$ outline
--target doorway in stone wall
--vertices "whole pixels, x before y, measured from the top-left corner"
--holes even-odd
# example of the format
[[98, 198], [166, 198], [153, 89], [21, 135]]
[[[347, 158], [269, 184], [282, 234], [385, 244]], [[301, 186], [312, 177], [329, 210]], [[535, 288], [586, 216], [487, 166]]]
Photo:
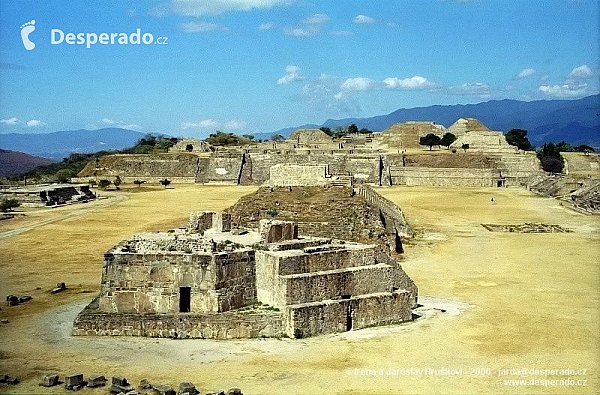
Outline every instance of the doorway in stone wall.
[[346, 310], [346, 330], [349, 331], [353, 329], [353, 310], [351, 304], [349, 303]]
[[180, 287], [179, 300], [179, 312], [184, 313], [189, 313], [191, 310], [191, 287]]

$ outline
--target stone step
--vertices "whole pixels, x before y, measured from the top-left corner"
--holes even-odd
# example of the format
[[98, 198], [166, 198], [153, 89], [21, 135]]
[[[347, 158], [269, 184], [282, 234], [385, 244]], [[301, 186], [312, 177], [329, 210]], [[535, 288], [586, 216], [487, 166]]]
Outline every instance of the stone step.
[[397, 279], [402, 277], [397, 268], [383, 263], [307, 273], [294, 274], [281, 276], [279, 281], [281, 289], [279, 302], [279, 306], [314, 302], [332, 299], [333, 300], [351, 295], [358, 295], [383, 292], [389, 292], [402, 287]]

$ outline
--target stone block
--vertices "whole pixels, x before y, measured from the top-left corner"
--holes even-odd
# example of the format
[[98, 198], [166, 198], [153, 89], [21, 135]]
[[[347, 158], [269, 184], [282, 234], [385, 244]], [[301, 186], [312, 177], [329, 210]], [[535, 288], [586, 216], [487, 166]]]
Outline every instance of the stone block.
[[95, 387], [104, 386], [107, 381], [107, 379], [102, 375], [93, 375], [88, 378], [87, 388], [88, 387], [93, 388]]
[[212, 227], [215, 231], [220, 232], [227, 232], [231, 230], [231, 214], [223, 212], [218, 212], [213, 214]]
[[67, 289], [67, 288], [64, 282], [60, 282], [62, 283], [58, 283], [54, 289], [52, 290], [51, 291], [52, 294], [55, 294], [63, 291]]
[[241, 389], [237, 388], [232, 388], [228, 390], [227, 395], [243, 395]]
[[113, 385], [117, 385], [122, 387], [126, 387], [130, 385], [129, 384], [126, 378], [121, 376], [113, 376], [112, 379], [112, 383]]
[[288, 240], [296, 239], [298, 236], [298, 228], [297, 224], [293, 222], [262, 219], [259, 223], [259, 231], [262, 240], [266, 243], [273, 243]]
[[156, 395], [176, 395], [175, 391], [171, 386], [167, 385], [158, 385], [153, 387]]
[[195, 385], [189, 382], [183, 382], [179, 384], [178, 395], [195, 395], [199, 393], [200, 392], [196, 389]]
[[15, 385], [19, 383], [20, 381], [17, 377], [9, 376], [5, 376], [7, 377], [5, 382], [8, 384], [13, 385]]
[[43, 375], [40, 385], [46, 387], [50, 387], [55, 386], [59, 384], [59, 375], [57, 374], [49, 374], [44, 376]]
[[19, 297], [19, 303], [24, 303], [32, 299], [32, 297], [28, 295], [23, 296]]
[[9, 307], [10, 306], [15, 306], [19, 304], [19, 299], [17, 296], [13, 295], [8, 295], [6, 298]]
[[79, 387], [80, 386], [84, 383], [83, 378], [83, 374], [79, 373], [73, 375], [65, 376], [65, 387], [68, 389], [75, 389], [75, 387]]
[[146, 379], [142, 379], [140, 382], [140, 383], [139, 387], [143, 389], [150, 389], [152, 388], [152, 384]]
[[121, 393], [125, 393], [130, 390], [129, 388], [115, 384], [112, 384], [110, 389], [110, 393], [117, 394]]

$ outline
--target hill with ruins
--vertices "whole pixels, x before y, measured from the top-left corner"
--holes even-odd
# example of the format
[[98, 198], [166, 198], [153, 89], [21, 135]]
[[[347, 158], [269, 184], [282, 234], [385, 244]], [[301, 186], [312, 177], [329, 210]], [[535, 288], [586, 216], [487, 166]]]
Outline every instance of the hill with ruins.
[[[221, 183], [251, 185], [262, 185], [274, 182], [284, 186], [337, 184], [351, 186], [363, 184], [385, 185], [433, 185], [488, 186], [520, 185], [541, 171], [535, 153], [522, 151], [507, 144], [503, 133], [491, 131], [479, 121], [471, 118], [461, 118], [447, 129], [433, 122], [409, 122], [392, 126], [381, 133], [350, 135], [335, 139], [316, 129], [304, 129], [296, 131], [285, 142], [252, 142], [243, 146], [213, 146], [202, 140], [185, 139], [163, 154], [108, 155], [90, 163], [82, 170], [77, 181], [85, 182], [91, 179], [119, 177], [126, 183], [138, 180], [153, 182], [166, 178], [175, 183]], [[419, 145], [419, 138], [429, 133], [441, 135], [451, 131], [470, 147], [464, 151], [461, 145], [429, 152]]]

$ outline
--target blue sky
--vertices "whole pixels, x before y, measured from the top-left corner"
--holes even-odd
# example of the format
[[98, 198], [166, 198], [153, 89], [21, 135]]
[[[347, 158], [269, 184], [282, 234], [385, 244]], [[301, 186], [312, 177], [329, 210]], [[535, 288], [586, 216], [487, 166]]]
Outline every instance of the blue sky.
[[[495, 99], [575, 99], [599, 93], [599, 6], [597, 0], [423, 0], [416, 1], [198, 0], [63, 1], [0, 0], [0, 132], [38, 133], [81, 128], [124, 127], [150, 133], [159, 132], [177, 136], [204, 137], [218, 129], [242, 134], [271, 131], [305, 123], [321, 123], [330, 118], [363, 117], [389, 113], [397, 109], [442, 104], [474, 103]], [[51, 44], [52, 29], [75, 34], [123, 33], [128, 36], [138, 31], [152, 34], [152, 44], [117, 44], [91, 44]], [[35, 19], [35, 29], [27, 36], [36, 47], [28, 51], [23, 44], [21, 26]], [[154, 44], [159, 37], [167, 37], [167, 44]]]

